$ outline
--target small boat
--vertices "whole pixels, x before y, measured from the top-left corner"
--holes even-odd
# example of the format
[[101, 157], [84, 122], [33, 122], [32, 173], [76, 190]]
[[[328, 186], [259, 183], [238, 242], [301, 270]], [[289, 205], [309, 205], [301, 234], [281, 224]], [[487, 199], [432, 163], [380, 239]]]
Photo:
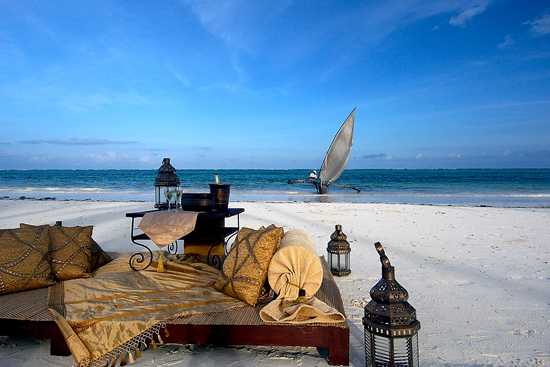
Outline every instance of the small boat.
[[[351, 152], [353, 141], [353, 136], [355, 120], [355, 114], [356, 108], [354, 108], [343, 123], [334, 138], [325, 156], [320, 170], [318, 175], [317, 170], [312, 170], [307, 179], [295, 180], [289, 180], [288, 184], [309, 183], [313, 185], [319, 194], [327, 194], [330, 185], [334, 183], [341, 175], [347, 165]], [[359, 192], [360, 190], [350, 186], [346, 186]]]

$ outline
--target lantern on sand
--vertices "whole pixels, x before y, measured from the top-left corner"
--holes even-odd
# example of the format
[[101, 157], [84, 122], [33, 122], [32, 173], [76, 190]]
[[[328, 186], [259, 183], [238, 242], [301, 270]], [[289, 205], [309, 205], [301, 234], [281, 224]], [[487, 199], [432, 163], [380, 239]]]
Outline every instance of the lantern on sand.
[[418, 342], [418, 331], [421, 325], [416, 319], [416, 311], [408, 302], [408, 292], [395, 279], [395, 270], [385, 253], [383, 246], [378, 241], [375, 245], [382, 264], [382, 278], [370, 291], [371, 301], [365, 306], [363, 322], [364, 328], [366, 363], [366, 367], [419, 367]]
[[328, 264], [332, 274], [338, 276], [345, 276], [351, 274], [350, 265], [350, 254], [351, 250], [349, 242], [347, 241], [347, 237], [342, 231], [342, 226], [338, 224], [335, 227], [335, 232], [332, 233], [331, 238], [327, 246]]

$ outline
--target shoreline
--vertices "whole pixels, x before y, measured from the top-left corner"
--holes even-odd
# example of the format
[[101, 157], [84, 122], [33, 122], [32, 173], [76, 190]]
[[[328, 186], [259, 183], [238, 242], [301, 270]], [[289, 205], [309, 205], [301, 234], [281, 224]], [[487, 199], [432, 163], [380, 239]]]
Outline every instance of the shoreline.
[[[298, 200], [232, 200], [231, 203], [277, 203], [284, 204], [288, 203], [305, 204], [341, 204], [364, 205], [395, 205], [416, 206], [439, 207], [470, 208], [485, 208], [508, 209], [550, 209], [550, 205], [532, 206], [506, 206], [479, 204], [480, 205], [455, 204], [418, 203], [400, 202], [374, 202], [364, 201], [360, 202], [338, 201], [323, 202]], [[19, 197], [2, 196], [0, 201], [8, 201], [53, 202], [80, 202], [103, 203], [153, 203], [153, 201], [143, 200], [125, 200], [103, 199], [94, 199], [90, 198], [78, 199], [65, 198], [47, 197], [40, 198], [23, 196]], [[319, 195], [321, 198], [323, 195]]]

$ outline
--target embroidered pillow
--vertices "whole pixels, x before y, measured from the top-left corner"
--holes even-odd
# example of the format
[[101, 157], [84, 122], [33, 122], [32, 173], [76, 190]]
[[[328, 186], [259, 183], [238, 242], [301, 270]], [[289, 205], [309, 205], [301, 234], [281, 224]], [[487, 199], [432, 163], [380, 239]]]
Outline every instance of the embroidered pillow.
[[92, 232], [93, 226], [79, 227], [73, 227], [49, 226], [50, 246], [50, 259], [54, 276], [59, 280], [66, 280], [91, 276], [92, 267], [91, 264]]
[[44, 228], [13, 229], [0, 231], [0, 295], [15, 292], [49, 286], [53, 284], [51, 265], [48, 260], [48, 255], [49, 241], [48, 230]]
[[[111, 256], [104, 252], [102, 249], [92, 237], [91, 241], [91, 245], [90, 249], [91, 255], [90, 268], [90, 272], [94, 271], [98, 268], [108, 263], [112, 260]], [[39, 226], [21, 223], [19, 228], [28, 228], [45, 227], [49, 229], [50, 225], [37, 225]]]
[[266, 280], [268, 267], [272, 257], [276, 251], [280, 241], [283, 236], [283, 229], [271, 225], [271, 226], [257, 230], [246, 228], [241, 229], [234, 244], [226, 258], [223, 265], [221, 278], [216, 282], [215, 287], [230, 296], [240, 299], [250, 305], [255, 306], [263, 286]]
[[[85, 267], [83, 264], [79, 267], [86, 270], [82, 276], [76, 276], [77, 278], [89, 276], [90, 273], [101, 267], [111, 261], [113, 259], [92, 239], [90, 233], [90, 239], [84, 238], [84, 242], [90, 244], [90, 255], [89, 262]], [[39, 225], [38, 226], [22, 223], [18, 226], [22, 228], [35, 228], [39, 227], [52, 228], [67, 228], [70, 230], [74, 228], [87, 228], [89, 227], [73, 227], [51, 226], [47, 224]], [[54, 246], [50, 245], [50, 252], [58, 253], [58, 246]], [[60, 280], [67, 280], [61, 278], [65, 278], [68, 276], [71, 280], [74, 277], [66, 274], [62, 271]], [[57, 260], [53, 262], [58, 264], [53, 268], [57, 269], [61, 266]], [[83, 254], [80, 254], [79, 259], [83, 261]], [[87, 255], [87, 250], [83, 253]], [[52, 237], [50, 233], [50, 242]], [[93, 229], [91, 225], [89, 228]], [[64, 253], [68, 251], [69, 250], [65, 250]], [[73, 265], [78, 267], [75, 263]], [[52, 259], [54, 254], [51, 255]]]

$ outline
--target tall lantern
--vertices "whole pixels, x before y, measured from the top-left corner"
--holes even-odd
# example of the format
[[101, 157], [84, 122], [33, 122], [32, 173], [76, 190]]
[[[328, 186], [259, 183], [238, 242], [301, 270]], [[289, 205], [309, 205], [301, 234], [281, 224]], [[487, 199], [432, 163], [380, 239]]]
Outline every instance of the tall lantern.
[[338, 224], [335, 227], [335, 232], [332, 233], [331, 238], [327, 246], [328, 264], [332, 274], [338, 276], [345, 276], [351, 274], [350, 265], [350, 254], [351, 250], [349, 242], [347, 241], [347, 237], [342, 231], [342, 226]]
[[395, 270], [385, 253], [383, 246], [377, 241], [375, 248], [379, 254], [382, 267], [382, 278], [370, 291], [371, 300], [365, 307], [363, 320], [365, 339], [366, 367], [402, 367], [419, 366], [418, 341], [418, 331], [421, 325], [416, 319], [416, 311], [408, 302], [408, 292], [395, 279]]
[[169, 209], [169, 201], [167, 195], [168, 192], [175, 192], [179, 189], [180, 181], [176, 173], [176, 169], [172, 166], [170, 162], [170, 158], [164, 158], [161, 166], [158, 170], [154, 185], [155, 187], [155, 208], [164, 209]]

